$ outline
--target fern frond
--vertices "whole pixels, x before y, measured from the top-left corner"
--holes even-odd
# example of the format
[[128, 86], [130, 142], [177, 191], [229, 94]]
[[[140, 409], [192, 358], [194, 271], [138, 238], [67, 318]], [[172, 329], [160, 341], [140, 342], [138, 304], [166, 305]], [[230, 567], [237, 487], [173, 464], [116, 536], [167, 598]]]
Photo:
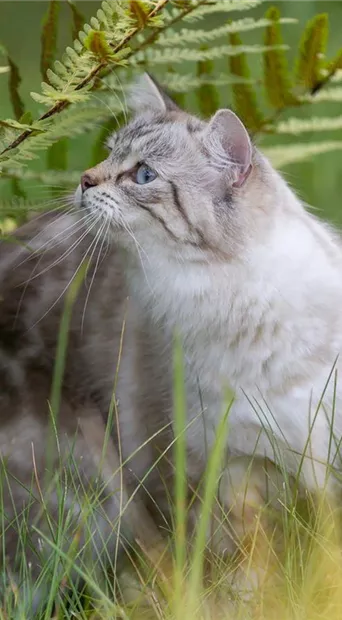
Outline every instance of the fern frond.
[[328, 30], [328, 14], [323, 14], [317, 15], [308, 22], [302, 36], [299, 47], [299, 55], [296, 66], [296, 75], [297, 83], [309, 90], [315, 89], [316, 84], [320, 82], [323, 76], [322, 71], [324, 68], [324, 57], [326, 49]]
[[20, 215], [26, 214], [30, 212], [46, 211], [48, 210], [49, 202], [45, 201], [27, 199], [15, 197], [16, 198], [5, 200], [7, 199], [0, 199], [0, 211], [1, 215], [0, 226], [0, 230], [4, 233], [4, 228], [3, 223], [4, 219], [12, 216], [17, 218], [19, 214]]
[[85, 22], [85, 20], [83, 15], [79, 10], [77, 6], [71, 0], [67, 0], [67, 3], [72, 13], [73, 20], [73, 24], [72, 35], [73, 39], [77, 39], [80, 31], [81, 31]]
[[47, 11], [43, 21], [41, 40], [41, 57], [40, 62], [42, 78], [45, 80], [47, 71], [51, 66], [54, 61], [57, 43], [57, 30], [59, 10], [60, 8], [58, 0], [50, 0]]
[[214, 68], [212, 61], [207, 60], [197, 62], [197, 75], [201, 82], [202, 82], [196, 92], [199, 110], [204, 117], [210, 117], [216, 112], [219, 106], [219, 96], [216, 87], [211, 83], [206, 82], [206, 77], [207, 75], [209, 80]]
[[[185, 46], [191, 43], [204, 43], [213, 41], [228, 34], [253, 30], [266, 27], [271, 24], [270, 20], [263, 18], [257, 20], [252, 18], [245, 18], [240, 20], [236, 20], [219, 27], [207, 30], [201, 29], [187, 29], [183, 28], [179, 32], [171, 31], [161, 35], [160, 35], [155, 45], [165, 46], [176, 45]], [[297, 23], [297, 19], [287, 18], [281, 18], [280, 23], [286, 24]]]
[[21, 169], [9, 167], [4, 170], [4, 177], [12, 178], [24, 181], [35, 181], [39, 183], [57, 187], [62, 186], [71, 188], [71, 190], [77, 186], [84, 171], [79, 171], [71, 170], [67, 171], [55, 170], [48, 170], [41, 172], [32, 170], [28, 168], [23, 168]]
[[[255, 83], [254, 79], [221, 73], [217, 75], [206, 75], [196, 76], [189, 73], [183, 74], [168, 70], [161, 73], [154, 72], [159, 83], [167, 89], [175, 93], [185, 93], [200, 88], [204, 83], [219, 87], [235, 84], [236, 83], [251, 84]], [[106, 92], [108, 89], [109, 97], [111, 91], [118, 92], [118, 96], [126, 90], [125, 83], [130, 81], [130, 77], [127, 77], [124, 70], [121, 74], [124, 84], [118, 81], [116, 76], [110, 75], [103, 82], [103, 87]]]
[[294, 105], [299, 102], [292, 92], [289, 74], [287, 59], [282, 46], [283, 42], [280, 27], [280, 15], [279, 11], [276, 7], [272, 7], [266, 12], [266, 16], [271, 24], [266, 27], [264, 41], [266, 49], [264, 55], [264, 84], [268, 100], [273, 107], [278, 110], [290, 105]]
[[14, 113], [17, 120], [19, 120], [24, 113], [24, 105], [19, 93], [19, 87], [21, 83], [21, 78], [18, 67], [13, 61], [9, 55], [7, 58], [10, 73], [9, 78], [9, 87], [10, 97]]
[[298, 134], [307, 132], [328, 131], [342, 129], [342, 116], [335, 117], [312, 117], [307, 119], [297, 118], [291, 118], [277, 124], [275, 128], [276, 133], [283, 134]]
[[[0, 157], [0, 166], [5, 170], [10, 165], [21, 165], [28, 160], [36, 159], [39, 151], [44, 150], [64, 137], [72, 137], [80, 134], [97, 126], [103, 120], [109, 117], [113, 112], [106, 106], [101, 107], [99, 104], [93, 106], [89, 105], [83, 105], [75, 106], [61, 113], [58, 118], [58, 122], [55, 120], [40, 122], [28, 128], [37, 132], [36, 126], [40, 129], [40, 133], [31, 137], [29, 141], [25, 141], [18, 146], [15, 153], [11, 152], [10, 162], [6, 163], [7, 160], [6, 155]], [[18, 129], [23, 129], [22, 125], [18, 123]]]
[[[250, 84], [246, 83], [240, 83], [236, 82], [232, 88], [234, 100], [234, 107], [237, 113], [246, 126], [252, 131], [258, 131], [262, 126], [264, 121], [261, 113], [258, 107], [256, 93]], [[231, 56], [229, 60], [231, 74], [236, 77], [243, 78], [247, 83], [250, 76], [250, 73], [245, 53], [234, 56]], [[230, 33], [230, 43], [237, 47], [241, 46], [241, 40], [239, 34], [235, 33]]]
[[[254, 8], [262, 2], [262, 0], [223, 0], [216, 2], [214, 1], [210, 3], [203, 4], [187, 15], [183, 16], [183, 21], [195, 21], [204, 18], [209, 15], [215, 13], [225, 13], [235, 11], [246, 11]], [[171, 13], [171, 18], [174, 18], [175, 12]]]
[[333, 151], [342, 149], [342, 141], [323, 141], [321, 142], [308, 144], [304, 143], [293, 144], [264, 148], [263, 151], [265, 155], [269, 158], [273, 165], [277, 168], [281, 168], [291, 164], [300, 162], [305, 160], [310, 159], [314, 156]]
[[[261, 54], [270, 49], [269, 47], [255, 44], [256, 45], [244, 45], [238, 46], [224, 45], [216, 47], [212, 47], [206, 50], [196, 49], [175, 48], [153, 49], [149, 49], [145, 52], [141, 52], [135, 56], [135, 63], [144, 63], [149, 65], [162, 64], [167, 64], [172, 57], [172, 63], [178, 63], [188, 61], [198, 62], [199, 61], [212, 60], [226, 56], [235, 56], [243, 53], [254, 54]], [[288, 46], [282, 45], [281, 48], [277, 47], [272, 49], [288, 49]]]
[[332, 88], [326, 88], [321, 90], [313, 95], [308, 95], [303, 97], [303, 101], [310, 103], [331, 102], [342, 102], [342, 87], [334, 87]]
[[331, 81], [334, 82], [341, 82], [342, 80], [342, 68], [337, 70], [336, 70], [335, 74], [331, 77]]

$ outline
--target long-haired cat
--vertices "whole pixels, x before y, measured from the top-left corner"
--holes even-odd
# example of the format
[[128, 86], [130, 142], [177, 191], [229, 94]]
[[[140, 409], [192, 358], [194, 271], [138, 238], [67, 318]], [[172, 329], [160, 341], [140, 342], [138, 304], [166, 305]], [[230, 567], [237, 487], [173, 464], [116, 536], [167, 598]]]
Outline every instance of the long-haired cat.
[[[132, 92], [133, 119], [108, 140], [109, 158], [84, 174], [75, 198], [80, 215], [34, 220], [17, 234], [26, 245], [2, 244], [0, 260], [1, 415], [0, 450], [17, 477], [32, 478], [32, 443], [43, 473], [43, 451], [48, 415], [47, 405], [64, 293], [86, 253], [99, 241], [99, 256], [89, 271], [73, 311], [58, 428], [67, 443], [77, 432], [76, 418], [82, 418], [83, 407], [95, 407], [106, 420], [110, 406], [115, 378], [118, 418], [112, 432], [125, 464], [128, 484], [138, 488], [145, 505], [154, 507], [155, 519], [167, 510], [167, 499], [172, 490], [172, 449], [167, 449], [173, 442], [172, 361], [174, 334], [179, 334], [184, 353], [187, 406], [187, 461], [189, 486], [194, 489], [200, 483], [218, 426], [225, 409], [227, 388], [234, 391], [235, 399], [229, 414], [226, 442], [226, 466], [218, 494], [238, 533], [244, 530], [245, 507], [265, 500], [264, 460], [297, 479], [304, 488], [334, 488], [334, 477], [329, 473], [340, 466], [338, 449], [342, 428], [342, 387], [335, 378], [341, 363], [338, 358], [342, 345], [342, 247], [335, 233], [308, 213], [289, 187], [254, 145], [241, 121], [230, 110], [220, 110], [206, 123], [178, 108], [147, 75]], [[92, 464], [84, 461], [85, 447], [81, 444], [75, 455], [86, 479], [92, 474]], [[118, 510], [109, 497], [109, 522]], [[241, 496], [238, 492], [248, 473], [249, 483]], [[23, 502], [21, 486], [13, 502]], [[58, 500], [50, 493], [51, 505]]]

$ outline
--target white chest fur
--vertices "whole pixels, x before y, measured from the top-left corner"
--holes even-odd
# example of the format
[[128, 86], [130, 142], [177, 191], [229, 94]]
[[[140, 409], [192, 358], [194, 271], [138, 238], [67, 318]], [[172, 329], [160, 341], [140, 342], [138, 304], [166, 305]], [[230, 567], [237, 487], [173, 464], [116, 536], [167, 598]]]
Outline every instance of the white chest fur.
[[[304, 450], [310, 450], [310, 464], [304, 474], [309, 485], [316, 477], [322, 484], [324, 472], [312, 462], [322, 463], [335, 455], [328, 455], [328, 448], [331, 443], [331, 424], [333, 400], [342, 405], [342, 384], [334, 391], [333, 380], [325, 387], [334, 364], [342, 348], [342, 251], [328, 231], [303, 210], [299, 203], [296, 211], [280, 213], [263, 243], [250, 244], [243, 255], [231, 262], [195, 265], [172, 262], [150, 255], [145, 267], [145, 276], [132, 274], [131, 286], [145, 308], [152, 316], [157, 328], [161, 328], [170, 340], [176, 328], [182, 336], [187, 370], [186, 374], [189, 416], [198, 418], [189, 433], [190, 447], [198, 453], [205, 451], [204, 441], [212, 442], [223, 409], [226, 387], [234, 390], [236, 398], [231, 412], [227, 444], [230, 451], [251, 455], [257, 452], [274, 460], [274, 438], [285, 457], [289, 470], [293, 469]], [[335, 435], [342, 433], [342, 411], [335, 411]], [[324, 391], [324, 407], [317, 413], [316, 408]]]

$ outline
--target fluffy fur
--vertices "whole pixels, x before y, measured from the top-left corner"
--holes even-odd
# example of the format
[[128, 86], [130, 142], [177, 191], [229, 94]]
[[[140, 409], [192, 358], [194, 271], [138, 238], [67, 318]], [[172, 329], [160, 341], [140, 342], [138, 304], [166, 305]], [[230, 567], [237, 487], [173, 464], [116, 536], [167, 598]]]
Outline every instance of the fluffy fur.
[[[299, 478], [305, 488], [334, 488], [330, 468], [340, 468], [339, 445], [342, 428], [342, 386], [333, 379], [340, 366], [339, 355], [342, 344], [342, 252], [340, 242], [331, 230], [308, 213], [284, 181], [251, 142], [245, 128], [232, 112], [222, 109], [207, 123], [187, 114], [167, 98], [147, 76], [132, 98], [136, 113], [132, 121], [109, 140], [109, 158], [85, 174], [75, 199], [85, 224], [98, 231], [101, 241], [98, 257], [76, 303], [71, 328], [62, 404], [67, 413], [60, 416], [61, 432], [70, 437], [77, 433], [76, 417], [82, 417], [85, 403], [107, 416], [119, 357], [117, 390], [119, 417], [114, 436], [128, 462], [126, 472], [131, 489], [144, 480], [139, 493], [158, 521], [159, 511], [165, 512], [172, 478], [171, 451], [153, 467], [154, 463], [172, 442], [172, 346], [175, 329], [180, 335], [184, 349], [189, 429], [187, 435], [189, 484], [199, 485], [223, 410], [227, 388], [235, 392], [226, 441], [228, 483], [220, 486], [220, 499], [235, 520], [243, 516], [235, 491], [252, 465], [251, 485], [244, 498], [266, 498], [261, 464], [265, 458]], [[32, 477], [31, 442], [41, 454], [41, 472], [47, 413], [46, 400], [48, 396], [64, 291], [92, 241], [75, 217], [65, 216], [48, 224], [37, 219], [19, 232], [19, 236], [35, 250], [30, 256], [24, 247], [1, 245], [1, 342], [2, 388], [0, 449], [21, 478]], [[142, 162], [156, 172], [156, 179], [143, 185], [136, 183], [136, 173]], [[21, 450], [13, 452], [8, 437], [15, 432]], [[117, 501], [110, 503], [109, 520], [118, 514]], [[84, 463], [86, 478], [93, 473], [92, 464]], [[52, 509], [57, 510], [57, 499], [51, 496]], [[14, 499], [22, 503], [22, 488]], [[109, 240], [111, 246], [107, 254], [102, 250]], [[120, 343], [124, 324], [123, 348]]]
[[[342, 254], [339, 241], [330, 230], [308, 213], [280, 176], [251, 144], [245, 129], [232, 113], [220, 110], [207, 125], [170, 106], [156, 91], [153, 109], [150, 91], [147, 110], [141, 113], [141, 100], [136, 99], [139, 115], [109, 141], [111, 152], [108, 159], [90, 172], [97, 184], [82, 194], [82, 206], [92, 212], [102, 212], [104, 218], [110, 218], [111, 234], [115, 244], [127, 252], [127, 282], [135, 303], [154, 326], [160, 326], [159, 338], [167, 351], [175, 328], [181, 333], [185, 353], [189, 419], [196, 418], [189, 431], [188, 444], [191, 451], [204, 463], [207, 442], [211, 445], [224, 405], [224, 393], [227, 386], [234, 390], [236, 398], [230, 417], [227, 447], [229, 455], [265, 456], [274, 461], [276, 443], [288, 471], [296, 475], [300, 462], [302, 481], [309, 487], [325, 485], [327, 461], [340, 465], [335, 442], [331, 440], [333, 417], [335, 438], [338, 444], [342, 428], [340, 409], [341, 388], [337, 385], [334, 399], [334, 380], [328, 382], [341, 348]], [[154, 182], [139, 186], [132, 180], [131, 172], [142, 160], [159, 174]], [[149, 90], [157, 87], [149, 82]]]

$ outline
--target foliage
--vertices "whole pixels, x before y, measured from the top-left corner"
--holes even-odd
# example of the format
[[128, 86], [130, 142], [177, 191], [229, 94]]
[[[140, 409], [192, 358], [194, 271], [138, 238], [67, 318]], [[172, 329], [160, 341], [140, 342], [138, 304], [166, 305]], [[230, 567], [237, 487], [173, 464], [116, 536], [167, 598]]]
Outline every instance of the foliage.
[[[228, 105], [227, 92], [231, 93], [234, 108], [248, 128], [259, 139], [268, 134], [302, 135], [309, 131], [328, 132], [341, 127], [340, 117], [319, 117], [314, 113], [308, 118], [292, 117], [292, 107], [304, 109], [322, 102], [342, 101], [341, 88], [335, 85], [342, 70], [342, 49], [331, 59], [325, 58], [328, 35], [328, 19], [326, 14], [314, 16], [303, 30], [293, 71], [288, 62], [286, 41], [282, 29], [290, 26], [296, 20], [282, 17], [277, 8], [269, 7], [262, 18], [238, 16], [259, 4], [263, 0], [248, 0], [211, 2], [207, 0], [159, 1], [104, 0], [89, 24], [82, 24], [83, 18], [76, 4], [68, 0], [73, 43], [67, 47], [61, 60], [55, 59], [60, 0], [50, 0], [42, 27], [41, 48], [41, 70], [43, 77], [41, 91], [32, 93], [32, 99], [48, 109], [35, 119], [30, 111], [25, 111], [20, 92], [20, 72], [6, 51], [2, 50], [6, 65], [0, 68], [8, 75], [9, 93], [15, 118], [0, 120], [0, 173], [4, 179], [12, 179], [12, 192], [26, 202], [22, 184], [26, 174], [23, 168], [46, 152], [45, 169], [30, 174], [50, 185], [55, 173], [59, 176], [61, 184], [69, 187], [78, 172], [60, 175], [68, 166], [68, 154], [72, 138], [84, 132], [95, 131], [99, 124], [98, 138], [94, 137], [93, 162], [104, 156], [102, 144], [107, 133], [122, 122], [125, 115], [123, 92], [135, 73], [148, 68], [180, 101], [189, 93], [195, 94], [197, 111], [208, 117], [221, 105]], [[287, 144], [283, 159], [275, 156], [274, 161], [287, 164], [302, 157], [326, 151], [333, 141], [328, 138], [316, 143], [310, 149], [300, 147], [300, 143]], [[263, 98], [250, 66], [254, 54], [263, 57]], [[243, 42], [244, 33], [263, 31], [262, 40], [252, 44]], [[212, 21], [213, 27], [208, 27], [208, 16], [224, 18]], [[229, 18], [233, 12], [237, 13], [236, 19]], [[336, 149], [340, 147], [340, 141], [336, 141]], [[271, 156], [277, 151], [270, 149]]]

